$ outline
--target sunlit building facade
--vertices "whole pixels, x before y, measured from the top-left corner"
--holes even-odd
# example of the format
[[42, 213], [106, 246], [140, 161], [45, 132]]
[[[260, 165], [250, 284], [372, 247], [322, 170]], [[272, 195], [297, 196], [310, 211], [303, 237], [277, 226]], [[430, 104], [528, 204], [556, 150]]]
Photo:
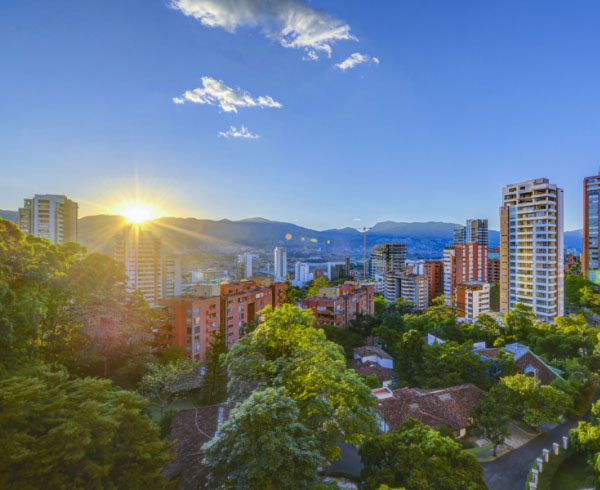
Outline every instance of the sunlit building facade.
[[24, 206], [18, 211], [18, 224], [23, 233], [45, 238], [55, 244], [59, 244], [78, 241], [78, 204], [70, 199], [63, 195], [35, 195], [32, 199], [24, 199]]

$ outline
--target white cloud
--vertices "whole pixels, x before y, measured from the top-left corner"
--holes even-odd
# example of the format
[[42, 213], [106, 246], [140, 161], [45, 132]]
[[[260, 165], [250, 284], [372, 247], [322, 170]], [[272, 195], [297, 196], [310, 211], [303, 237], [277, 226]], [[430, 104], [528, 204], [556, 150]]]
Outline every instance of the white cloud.
[[318, 56], [317, 52], [324, 52], [330, 57], [333, 44], [338, 41], [358, 39], [350, 33], [350, 26], [338, 18], [321, 9], [311, 8], [306, 0], [171, 0], [171, 6], [190, 16], [199, 20], [203, 25], [211, 27], [220, 27], [232, 33], [240, 26], [260, 27], [266, 36], [276, 40], [284, 47], [304, 49], [309, 59], [314, 59]]
[[357, 222], [361, 221], [361, 218], [354, 218], [353, 221], [357, 221]]
[[370, 62], [377, 64], [380, 62], [378, 58], [356, 52], [355, 52], [342, 62], [334, 65], [343, 71], [350, 69], [359, 64]]
[[247, 92], [240, 89], [234, 89], [228, 86], [222, 81], [207, 77], [202, 77], [203, 87], [190, 90], [185, 92], [181, 98], [175, 97], [172, 101], [177, 104], [182, 104], [186, 101], [203, 104], [213, 105], [217, 105], [226, 112], [237, 112], [237, 107], [264, 107], [281, 108], [282, 105], [269, 96], [261, 96], [254, 98]]
[[251, 133], [243, 124], [239, 130], [235, 126], [230, 126], [229, 130], [225, 132], [219, 132], [219, 137], [232, 138], [256, 139], [261, 138], [261, 135]]

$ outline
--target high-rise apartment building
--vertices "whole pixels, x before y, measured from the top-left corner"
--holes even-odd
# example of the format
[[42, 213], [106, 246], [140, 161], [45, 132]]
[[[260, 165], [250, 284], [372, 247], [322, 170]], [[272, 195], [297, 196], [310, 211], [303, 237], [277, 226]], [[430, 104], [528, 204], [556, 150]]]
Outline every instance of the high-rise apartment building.
[[246, 253], [238, 255], [237, 260], [237, 273], [238, 279], [246, 279], [252, 277], [253, 273], [253, 261], [254, 255], [250, 253]]
[[371, 277], [379, 276], [383, 276], [387, 273], [400, 271], [405, 266], [407, 255], [407, 248], [405, 243], [387, 243], [385, 244], [378, 244], [371, 247], [371, 255], [370, 259], [371, 273]]
[[444, 250], [444, 293], [447, 297], [456, 295], [456, 290], [457, 286], [463, 283], [471, 281], [487, 281], [487, 246], [481, 244], [477, 242], [470, 242], [464, 245], [458, 244]]
[[519, 302], [531, 307], [538, 318], [543, 321], [552, 322], [554, 318], [564, 314], [563, 286], [563, 190], [552, 184], [545, 177], [509, 185], [503, 188], [502, 195], [503, 204], [500, 209], [501, 239], [500, 252], [500, 310], [503, 314], [509, 311]]
[[114, 256], [116, 260], [124, 263], [127, 276], [127, 289], [132, 292], [139, 289], [150, 305], [155, 305], [162, 296], [162, 278], [161, 241], [149, 231], [144, 230], [141, 226], [126, 225], [121, 232], [115, 238], [115, 251]]
[[491, 285], [498, 283], [500, 280], [500, 251], [499, 247], [492, 249], [488, 249], [488, 263], [487, 280]]
[[302, 287], [308, 282], [312, 280], [312, 275], [310, 272], [309, 264], [297, 261], [295, 265], [295, 272], [294, 279], [292, 282], [293, 286]]
[[488, 228], [488, 219], [468, 219], [465, 226], [458, 225], [454, 227], [454, 244], [462, 245], [472, 242], [487, 246], [489, 233]]
[[436, 261], [425, 261], [423, 268], [423, 273], [428, 279], [428, 286], [429, 304], [431, 304], [434, 298], [444, 294], [444, 260], [438, 260]]
[[401, 288], [401, 297], [411, 302], [414, 306], [416, 310], [423, 311], [427, 310], [429, 303], [429, 278], [425, 275], [410, 273], [406, 273], [401, 276], [400, 286]]
[[36, 195], [33, 198], [24, 200], [24, 206], [19, 209], [19, 226], [23, 233], [38, 236], [46, 239], [55, 244], [60, 244], [70, 242], [77, 242], [78, 218], [78, 204], [69, 199], [63, 195]]
[[285, 248], [279, 247], [274, 248], [274, 276], [276, 281], [285, 281], [287, 274], [287, 253]]
[[599, 269], [600, 271], [599, 260], [599, 209], [600, 173], [599, 175], [585, 178], [583, 192], [584, 197], [583, 208], [583, 243], [582, 266], [582, 272], [584, 276], [595, 284], [599, 284], [600, 280]]
[[182, 278], [181, 259], [178, 257], [168, 257], [162, 259], [162, 297], [179, 296], [182, 292]]

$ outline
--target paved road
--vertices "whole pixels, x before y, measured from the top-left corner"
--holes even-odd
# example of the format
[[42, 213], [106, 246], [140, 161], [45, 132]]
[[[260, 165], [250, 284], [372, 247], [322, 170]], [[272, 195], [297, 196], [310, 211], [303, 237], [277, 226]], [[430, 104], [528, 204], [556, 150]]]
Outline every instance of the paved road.
[[544, 447], [552, 451], [552, 443], [555, 442], [562, 444], [562, 436], [568, 435], [569, 431], [577, 425], [577, 422], [568, 421], [551, 430], [543, 433], [534, 439], [520, 447], [489, 463], [482, 463], [484, 471], [484, 477], [490, 490], [524, 490], [528, 473], [536, 458], [540, 456]]

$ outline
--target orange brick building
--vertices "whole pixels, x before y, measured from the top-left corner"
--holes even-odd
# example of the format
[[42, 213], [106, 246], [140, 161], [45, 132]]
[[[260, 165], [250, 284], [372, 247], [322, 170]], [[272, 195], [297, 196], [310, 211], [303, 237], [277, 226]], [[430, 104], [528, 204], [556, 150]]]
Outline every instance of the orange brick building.
[[[229, 349], [244, 334], [245, 326], [250, 322], [257, 319], [258, 312], [268, 305], [275, 307], [279, 304], [279, 298], [283, 283], [263, 283], [253, 280], [244, 280], [235, 282], [225, 282], [219, 285], [208, 287], [205, 291], [199, 290], [193, 295], [179, 296], [160, 299], [159, 304], [162, 308], [161, 325], [173, 328], [169, 333], [171, 338], [163, 343], [179, 347], [183, 347], [187, 356], [199, 361], [205, 361], [209, 342], [220, 326], [224, 326]], [[160, 331], [162, 339], [167, 329]]]
[[327, 323], [339, 327], [344, 327], [348, 326], [349, 322], [356, 318], [359, 313], [366, 314], [374, 314], [374, 284], [361, 284], [349, 281], [340, 286], [334, 287], [321, 288], [319, 296], [304, 299], [302, 303], [303, 308], [312, 310], [315, 316], [315, 324]]
[[424, 263], [423, 272], [428, 278], [429, 286], [429, 304], [431, 305], [433, 299], [443, 294], [444, 294], [444, 263], [442, 259], [438, 261], [427, 261]]

